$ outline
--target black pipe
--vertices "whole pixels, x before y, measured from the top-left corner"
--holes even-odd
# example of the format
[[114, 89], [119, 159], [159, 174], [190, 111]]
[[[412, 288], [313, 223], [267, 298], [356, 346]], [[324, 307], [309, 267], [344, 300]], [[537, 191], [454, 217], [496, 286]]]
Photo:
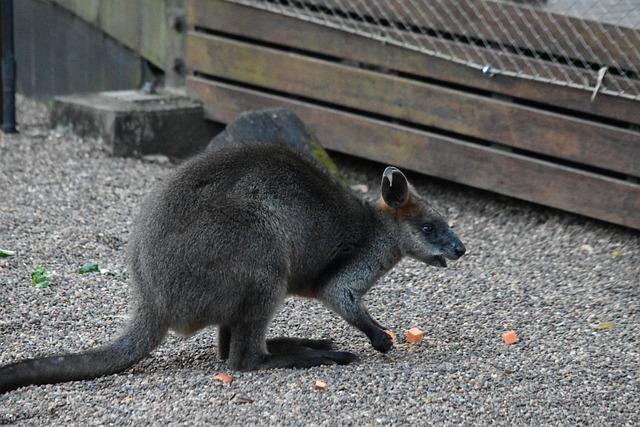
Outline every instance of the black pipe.
[[13, 0], [1, 0], [0, 27], [2, 32], [1, 71], [2, 89], [3, 93], [2, 102], [2, 107], [3, 111], [2, 118], [2, 131], [5, 133], [16, 133], [15, 110], [16, 63], [14, 53], [13, 4]]

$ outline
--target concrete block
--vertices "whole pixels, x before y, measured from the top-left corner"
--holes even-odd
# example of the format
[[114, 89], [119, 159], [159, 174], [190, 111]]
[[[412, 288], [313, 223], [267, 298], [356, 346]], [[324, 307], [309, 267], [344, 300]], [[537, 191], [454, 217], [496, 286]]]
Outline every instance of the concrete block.
[[184, 157], [195, 152], [203, 150], [212, 137], [222, 130], [222, 126], [204, 119], [203, 108], [198, 102], [181, 94], [163, 91], [155, 94], [148, 94], [137, 91], [115, 91], [79, 95], [56, 97], [51, 114], [51, 126], [63, 126], [72, 128], [79, 136], [101, 139], [107, 151], [116, 156], [138, 156], [161, 153], [171, 157]]

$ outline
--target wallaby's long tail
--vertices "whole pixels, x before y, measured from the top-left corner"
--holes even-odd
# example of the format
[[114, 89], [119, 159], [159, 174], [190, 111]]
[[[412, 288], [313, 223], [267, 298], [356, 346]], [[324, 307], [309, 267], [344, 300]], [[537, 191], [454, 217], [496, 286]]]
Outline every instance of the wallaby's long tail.
[[94, 378], [123, 371], [143, 358], [161, 343], [168, 329], [149, 316], [137, 314], [132, 320], [123, 334], [113, 342], [102, 347], [75, 354], [67, 354], [24, 360], [8, 365], [0, 367], [0, 394], [28, 385], [47, 384]]

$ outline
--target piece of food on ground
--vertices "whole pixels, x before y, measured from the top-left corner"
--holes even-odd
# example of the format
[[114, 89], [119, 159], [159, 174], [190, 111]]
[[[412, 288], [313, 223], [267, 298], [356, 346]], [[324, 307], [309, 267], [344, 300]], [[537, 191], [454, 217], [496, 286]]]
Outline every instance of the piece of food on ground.
[[325, 382], [320, 380], [316, 380], [314, 386], [315, 389], [318, 390], [323, 390], [321, 391], [327, 390], [328, 386]]
[[233, 379], [230, 375], [223, 373], [218, 373], [212, 378], [215, 380], [222, 382], [226, 384], [230, 384], [233, 380]]
[[516, 330], [511, 330], [504, 333], [503, 334], [503, 340], [505, 344], [510, 345], [514, 344], [518, 341], [518, 337], [515, 331]]
[[407, 333], [407, 342], [414, 344], [419, 342], [423, 340], [424, 335], [422, 331], [418, 328], [411, 328]]
[[32, 270], [31, 277], [32, 283], [35, 287], [40, 288], [47, 288], [50, 284], [49, 280], [53, 275], [53, 273], [43, 267], [37, 267]]
[[100, 268], [98, 264], [94, 262], [88, 262], [84, 264], [79, 268], [79, 274], [84, 274], [94, 272], [100, 272]]
[[611, 321], [606, 321], [608, 322], [602, 322], [598, 324], [595, 328], [596, 331], [600, 331], [604, 330], [611, 329], [615, 328], [615, 323]]
[[10, 257], [15, 255], [15, 252], [10, 250], [2, 249], [0, 247], [0, 257]]

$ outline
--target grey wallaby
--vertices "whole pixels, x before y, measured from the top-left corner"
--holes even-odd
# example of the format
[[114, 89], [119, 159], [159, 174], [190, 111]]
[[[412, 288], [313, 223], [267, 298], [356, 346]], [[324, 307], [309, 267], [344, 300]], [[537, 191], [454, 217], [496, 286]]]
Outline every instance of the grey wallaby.
[[347, 364], [357, 359], [353, 353], [334, 350], [331, 340], [284, 338], [265, 339], [271, 319], [288, 295], [316, 298], [367, 335], [375, 349], [386, 353], [393, 343], [383, 327], [369, 315], [362, 301], [363, 296], [381, 276], [406, 256], [437, 266], [446, 266], [446, 259], [456, 260], [465, 253], [465, 247], [440, 215], [415, 191], [401, 171], [389, 166], [382, 176], [381, 197], [375, 202], [363, 200], [340, 184], [320, 166], [288, 148], [272, 143], [218, 149], [188, 161], [146, 199], [134, 227], [128, 249], [130, 279], [134, 300], [129, 323], [122, 335], [110, 344], [85, 352], [24, 360], [0, 368], [0, 393], [28, 385], [89, 379], [125, 370], [143, 358], [161, 343], [168, 330], [188, 335], [213, 324], [219, 327], [218, 353], [233, 369], [302, 368], [326, 364]]

